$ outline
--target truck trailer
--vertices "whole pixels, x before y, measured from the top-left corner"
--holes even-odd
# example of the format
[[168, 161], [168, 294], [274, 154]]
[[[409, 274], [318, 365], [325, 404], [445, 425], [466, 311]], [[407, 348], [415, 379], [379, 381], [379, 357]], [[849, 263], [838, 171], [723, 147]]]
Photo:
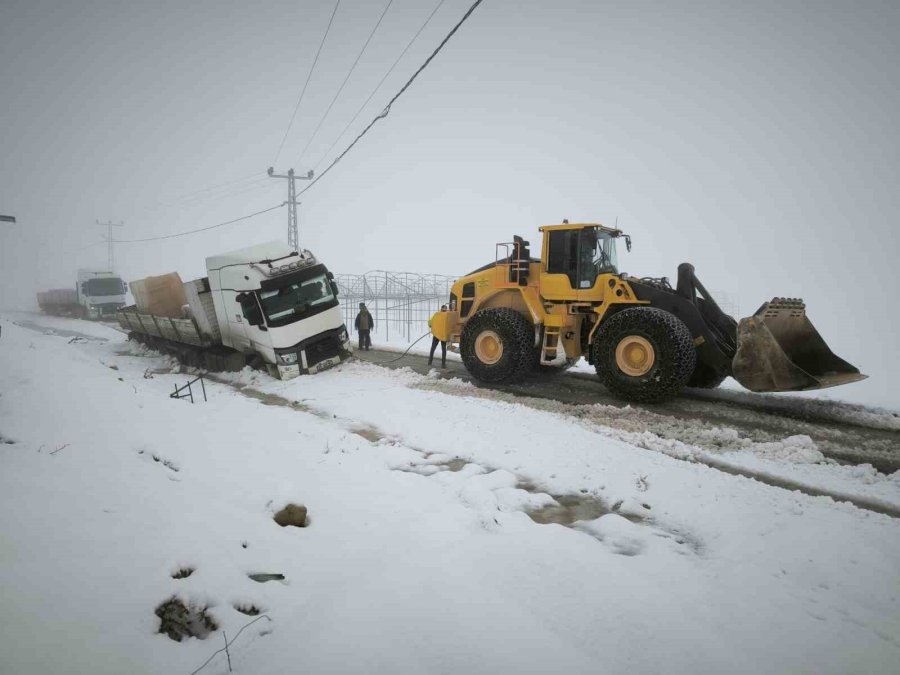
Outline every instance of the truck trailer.
[[77, 302], [80, 306], [80, 317], [96, 320], [106, 317], [112, 318], [117, 310], [126, 305], [126, 285], [120, 277], [113, 272], [79, 269], [77, 275], [77, 282], [76, 286]]
[[337, 286], [330, 271], [308, 250], [294, 251], [281, 242], [276, 241], [206, 258], [207, 276], [182, 283], [183, 296], [187, 301], [178, 317], [149, 313], [134, 305], [117, 310], [118, 321], [131, 338], [179, 358], [183, 363], [215, 371], [235, 371], [247, 366], [264, 366], [274, 376], [284, 379], [318, 372], [346, 360], [351, 354], [350, 342], [339, 305]]
[[37, 292], [37, 300], [40, 310], [45, 313], [58, 316], [71, 316], [73, 317], [81, 315], [81, 307], [78, 300], [76, 291], [70, 288], [64, 289], [53, 289]]

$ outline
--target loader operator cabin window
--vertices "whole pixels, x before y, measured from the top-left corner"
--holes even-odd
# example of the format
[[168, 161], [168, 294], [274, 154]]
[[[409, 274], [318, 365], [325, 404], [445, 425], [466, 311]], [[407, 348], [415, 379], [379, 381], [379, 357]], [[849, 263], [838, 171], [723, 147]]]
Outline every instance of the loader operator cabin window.
[[324, 273], [303, 281], [290, 283], [278, 289], [262, 290], [259, 294], [263, 309], [270, 325], [283, 325], [298, 320], [336, 303], [329, 281]]
[[572, 289], [587, 289], [592, 288], [598, 274], [610, 272], [615, 273], [615, 248], [614, 239], [605, 233], [592, 228], [586, 228], [579, 230], [561, 230], [551, 231], [549, 236], [548, 273], [568, 275]]

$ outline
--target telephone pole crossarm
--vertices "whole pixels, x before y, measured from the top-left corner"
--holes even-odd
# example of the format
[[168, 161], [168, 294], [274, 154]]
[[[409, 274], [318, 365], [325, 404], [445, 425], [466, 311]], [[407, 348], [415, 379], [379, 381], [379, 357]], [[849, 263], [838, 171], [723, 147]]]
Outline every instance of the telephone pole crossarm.
[[280, 179], [287, 179], [288, 185], [288, 197], [287, 201], [288, 209], [288, 244], [292, 251], [299, 251], [298, 207], [299, 203], [296, 199], [296, 180], [312, 180], [314, 176], [314, 170], [309, 170], [305, 176], [296, 176], [293, 168], [289, 169], [286, 175], [274, 174], [274, 167], [269, 167], [267, 172], [270, 177]]
[[112, 227], [123, 227], [125, 222], [113, 223], [111, 220], [106, 223], [102, 223], [98, 220], [96, 220], [96, 225], [107, 227], [108, 232], [106, 238], [108, 245], [108, 264], [109, 272], [114, 272], [114, 240], [112, 234]]

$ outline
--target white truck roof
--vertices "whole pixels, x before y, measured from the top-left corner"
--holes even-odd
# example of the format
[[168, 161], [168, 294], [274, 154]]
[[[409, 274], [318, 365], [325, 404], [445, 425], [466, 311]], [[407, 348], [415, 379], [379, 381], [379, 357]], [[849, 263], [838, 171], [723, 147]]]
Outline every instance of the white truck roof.
[[281, 241], [275, 240], [253, 246], [206, 258], [206, 265], [208, 270], [219, 269], [228, 265], [243, 264], [251, 263], [266, 259], [275, 259], [290, 255], [292, 251], [288, 245]]

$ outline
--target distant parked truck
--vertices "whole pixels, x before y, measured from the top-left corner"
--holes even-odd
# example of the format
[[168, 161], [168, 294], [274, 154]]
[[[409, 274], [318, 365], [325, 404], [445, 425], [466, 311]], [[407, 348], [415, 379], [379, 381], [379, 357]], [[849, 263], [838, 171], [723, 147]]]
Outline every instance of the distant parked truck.
[[60, 316], [80, 316], [81, 305], [79, 305], [76, 291], [72, 289], [53, 289], [45, 291], [41, 291], [37, 293], [37, 299], [40, 310], [48, 314]]
[[126, 303], [126, 286], [122, 279], [112, 272], [79, 269], [76, 288], [77, 296], [77, 301], [81, 308], [80, 316], [90, 319], [100, 319], [107, 316], [111, 318], [119, 308], [124, 307]]
[[239, 370], [247, 365], [263, 366], [283, 380], [306, 373], [314, 373], [342, 362], [350, 356], [350, 342], [337, 297], [338, 291], [331, 272], [308, 251], [298, 252], [279, 242], [271, 242], [205, 259], [208, 276], [183, 283], [175, 273], [130, 282], [136, 304], [117, 311], [118, 321], [131, 338], [178, 357], [183, 363], [212, 370]]

